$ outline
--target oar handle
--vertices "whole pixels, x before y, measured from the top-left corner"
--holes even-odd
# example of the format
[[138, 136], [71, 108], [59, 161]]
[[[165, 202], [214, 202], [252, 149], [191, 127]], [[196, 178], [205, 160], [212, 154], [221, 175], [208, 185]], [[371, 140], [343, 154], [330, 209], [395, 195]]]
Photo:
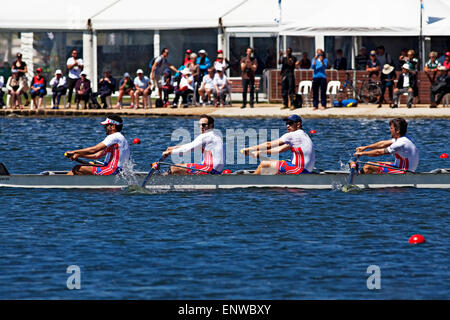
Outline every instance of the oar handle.
[[[78, 158], [74, 160], [81, 164], [91, 166], [102, 166], [105, 164], [101, 162], [96, 160], [89, 161], [85, 161], [81, 159]], [[65, 152], [64, 155], [67, 158], [69, 158], [67, 152]]]

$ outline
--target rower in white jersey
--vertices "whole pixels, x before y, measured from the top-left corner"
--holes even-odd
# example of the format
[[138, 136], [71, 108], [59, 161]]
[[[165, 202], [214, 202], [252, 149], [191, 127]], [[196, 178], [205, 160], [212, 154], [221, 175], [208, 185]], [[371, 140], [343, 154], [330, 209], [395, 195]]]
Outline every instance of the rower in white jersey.
[[[380, 156], [387, 154], [391, 154], [395, 156], [395, 162], [374, 162], [374, 164], [380, 164], [381, 166], [367, 164], [361, 169], [361, 173], [376, 173], [380, 174], [387, 173], [405, 173], [408, 171], [416, 171], [419, 161], [419, 153], [417, 148], [410, 138], [406, 137], [407, 127], [407, 123], [405, 119], [401, 118], [397, 118], [390, 121], [390, 131], [392, 139], [380, 141], [370, 145], [357, 147], [354, 156], [369, 156], [373, 157]], [[369, 151], [364, 151], [368, 149], [373, 149]]]
[[266, 160], [261, 162], [253, 174], [301, 174], [310, 173], [314, 170], [315, 156], [314, 145], [310, 138], [302, 129], [302, 120], [300, 116], [296, 115], [291, 115], [285, 119], [288, 132], [278, 139], [247, 148], [242, 149], [241, 153], [259, 158], [262, 151], [269, 155], [281, 153], [290, 150], [292, 153], [292, 158], [290, 161], [286, 160]]
[[77, 165], [70, 171], [66, 174], [71, 175], [114, 175], [120, 172], [129, 160], [130, 156], [130, 149], [126, 139], [121, 132], [123, 125], [123, 119], [118, 115], [112, 114], [107, 116], [106, 120], [100, 123], [104, 126], [107, 137], [101, 142], [94, 146], [88, 148], [70, 151], [66, 151], [66, 156], [72, 160], [76, 160], [79, 158], [94, 159], [98, 159], [106, 155], [104, 164], [99, 166]]
[[[214, 132], [214, 120], [211, 116], [203, 115], [200, 118], [199, 123], [201, 134], [191, 142], [184, 145], [168, 147], [166, 151], [163, 152], [163, 156], [167, 157], [172, 154], [180, 154], [192, 151], [200, 147], [202, 151], [202, 158], [203, 160], [201, 164], [192, 163], [182, 164], [178, 164], [175, 166], [171, 166], [169, 173], [178, 175], [187, 174], [221, 174], [224, 166], [224, 155], [222, 138]], [[198, 170], [190, 170], [194, 168]]]

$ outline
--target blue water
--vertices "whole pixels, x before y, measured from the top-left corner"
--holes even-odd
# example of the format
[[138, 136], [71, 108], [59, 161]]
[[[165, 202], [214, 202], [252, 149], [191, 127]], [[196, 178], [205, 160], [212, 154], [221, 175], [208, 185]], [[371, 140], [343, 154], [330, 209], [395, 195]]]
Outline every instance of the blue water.
[[[450, 216], [448, 210], [450, 192], [446, 190], [389, 189], [364, 191], [357, 194], [349, 194], [338, 191], [271, 189], [255, 189], [131, 194], [121, 191], [87, 190], [42, 190], [1, 188], [0, 196], [0, 299], [383, 299], [448, 299], [450, 293], [448, 244]], [[35, 173], [46, 170], [68, 170], [73, 164], [62, 156], [64, 151], [96, 144], [104, 137], [103, 128], [98, 124], [101, 118], [12, 118], [0, 118], [0, 162], [4, 163], [11, 173]], [[356, 146], [389, 137], [388, 120], [321, 120], [305, 119], [306, 130], [314, 129], [318, 132], [312, 138], [317, 148], [316, 167], [320, 169], [340, 169]], [[136, 171], [148, 171], [148, 163], [159, 158], [160, 153], [169, 143], [173, 130], [181, 127], [193, 132], [194, 118], [126, 118], [124, 133], [128, 140], [139, 137], [143, 143], [131, 146]], [[420, 149], [421, 159], [419, 167], [421, 171], [450, 166], [449, 159], [439, 159], [442, 152], [449, 153], [449, 120], [409, 120], [408, 135], [414, 139]], [[216, 119], [216, 128], [256, 128], [278, 129], [284, 134], [283, 122], [271, 119], [235, 119]], [[369, 290], [366, 285], [368, 265], [378, 265], [381, 271], [381, 290]], [[78, 265], [81, 271], [81, 290], [69, 290], [66, 285], [69, 275], [66, 270], [69, 265]], [[417, 232], [427, 239], [425, 244], [413, 246], [408, 244], [409, 237]], [[226, 166], [231, 169], [255, 167], [248, 164]]]

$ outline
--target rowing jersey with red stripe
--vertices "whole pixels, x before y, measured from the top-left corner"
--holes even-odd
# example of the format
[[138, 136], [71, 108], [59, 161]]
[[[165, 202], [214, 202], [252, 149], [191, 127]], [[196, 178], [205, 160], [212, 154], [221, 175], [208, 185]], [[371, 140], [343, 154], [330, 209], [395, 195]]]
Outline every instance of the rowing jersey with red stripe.
[[120, 132], [116, 132], [107, 136], [102, 142], [107, 147], [105, 150], [106, 154], [105, 161], [105, 165], [101, 167], [93, 167], [93, 175], [111, 175], [116, 174], [122, 169], [124, 165], [129, 159], [130, 155], [130, 151], [128, 143], [124, 136]]
[[215, 133], [214, 130], [209, 130], [206, 132], [201, 134], [191, 142], [172, 150], [172, 154], [178, 154], [188, 152], [201, 147], [202, 149], [202, 156], [203, 160], [202, 163], [204, 167], [202, 169], [209, 171], [213, 169], [218, 172], [222, 172], [224, 165], [224, 158], [223, 143], [222, 138]]
[[404, 136], [397, 139], [392, 139], [393, 142], [387, 149], [389, 153], [395, 155], [395, 161], [393, 166], [403, 169], [411, 171], [416, 171], [419, 161], [419, 153], [417, 148], [413, 142], [406, 136]]
[[290, 162], [296, 167], [282, 173], [292, 174], [301, 173], [305, 169], [310, 173], [313, 171], [315, 162], [315, 154], [313, 142], [307, 134], [302, 130], [300, 129], [295, 131], [284, 134], [280, 139], [281, 141], [290, 146], [290, 149], [292, 153], [292, 158]]

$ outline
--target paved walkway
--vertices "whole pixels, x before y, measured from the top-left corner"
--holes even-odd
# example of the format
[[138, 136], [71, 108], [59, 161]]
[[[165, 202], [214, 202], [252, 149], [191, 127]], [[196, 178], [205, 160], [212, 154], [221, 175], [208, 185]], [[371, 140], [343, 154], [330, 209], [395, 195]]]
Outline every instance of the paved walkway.
[[293, 110], [286, 109], [280, 110], [281, 105], [273, 104], [258, 104], [253, 108], [249, 108], [241, 109], [239, 104], [235, 105], [237, 106], [221, 108], [201, 107], [181, 108], [171, 109], [173, 108], [131, 109], [97, 109], [77, 110], [72, 107], [71, 109], [60, 109], [56, 110], [50, 109], [29, 110], [29, 109], [18, 110], [8, 109], [0, 109], [0, 116], [100, 116], [110, 113], [117, 113], [126, 116], [153, 116], [157, 117], [172, 116], [198, 116], [202, 114], [208, 114], [215, 117], [283, 117], [293, 113], [298, 114], [306, 118], [392, 118], [396, 117], [415, 118], [450, 118], [450, 107], [446, 108], [441, 106], [435, 109], [431, 109], [426, 105], [419, 105], [414, 108], [409, 109], [403, 106], [396, 109], [391, 109], [387, 104], [380, 108], [375, 105], [360, 105], [354, 108], [328, 108], [325, 110], [314, 110], [310, 107], [306, 107]]

